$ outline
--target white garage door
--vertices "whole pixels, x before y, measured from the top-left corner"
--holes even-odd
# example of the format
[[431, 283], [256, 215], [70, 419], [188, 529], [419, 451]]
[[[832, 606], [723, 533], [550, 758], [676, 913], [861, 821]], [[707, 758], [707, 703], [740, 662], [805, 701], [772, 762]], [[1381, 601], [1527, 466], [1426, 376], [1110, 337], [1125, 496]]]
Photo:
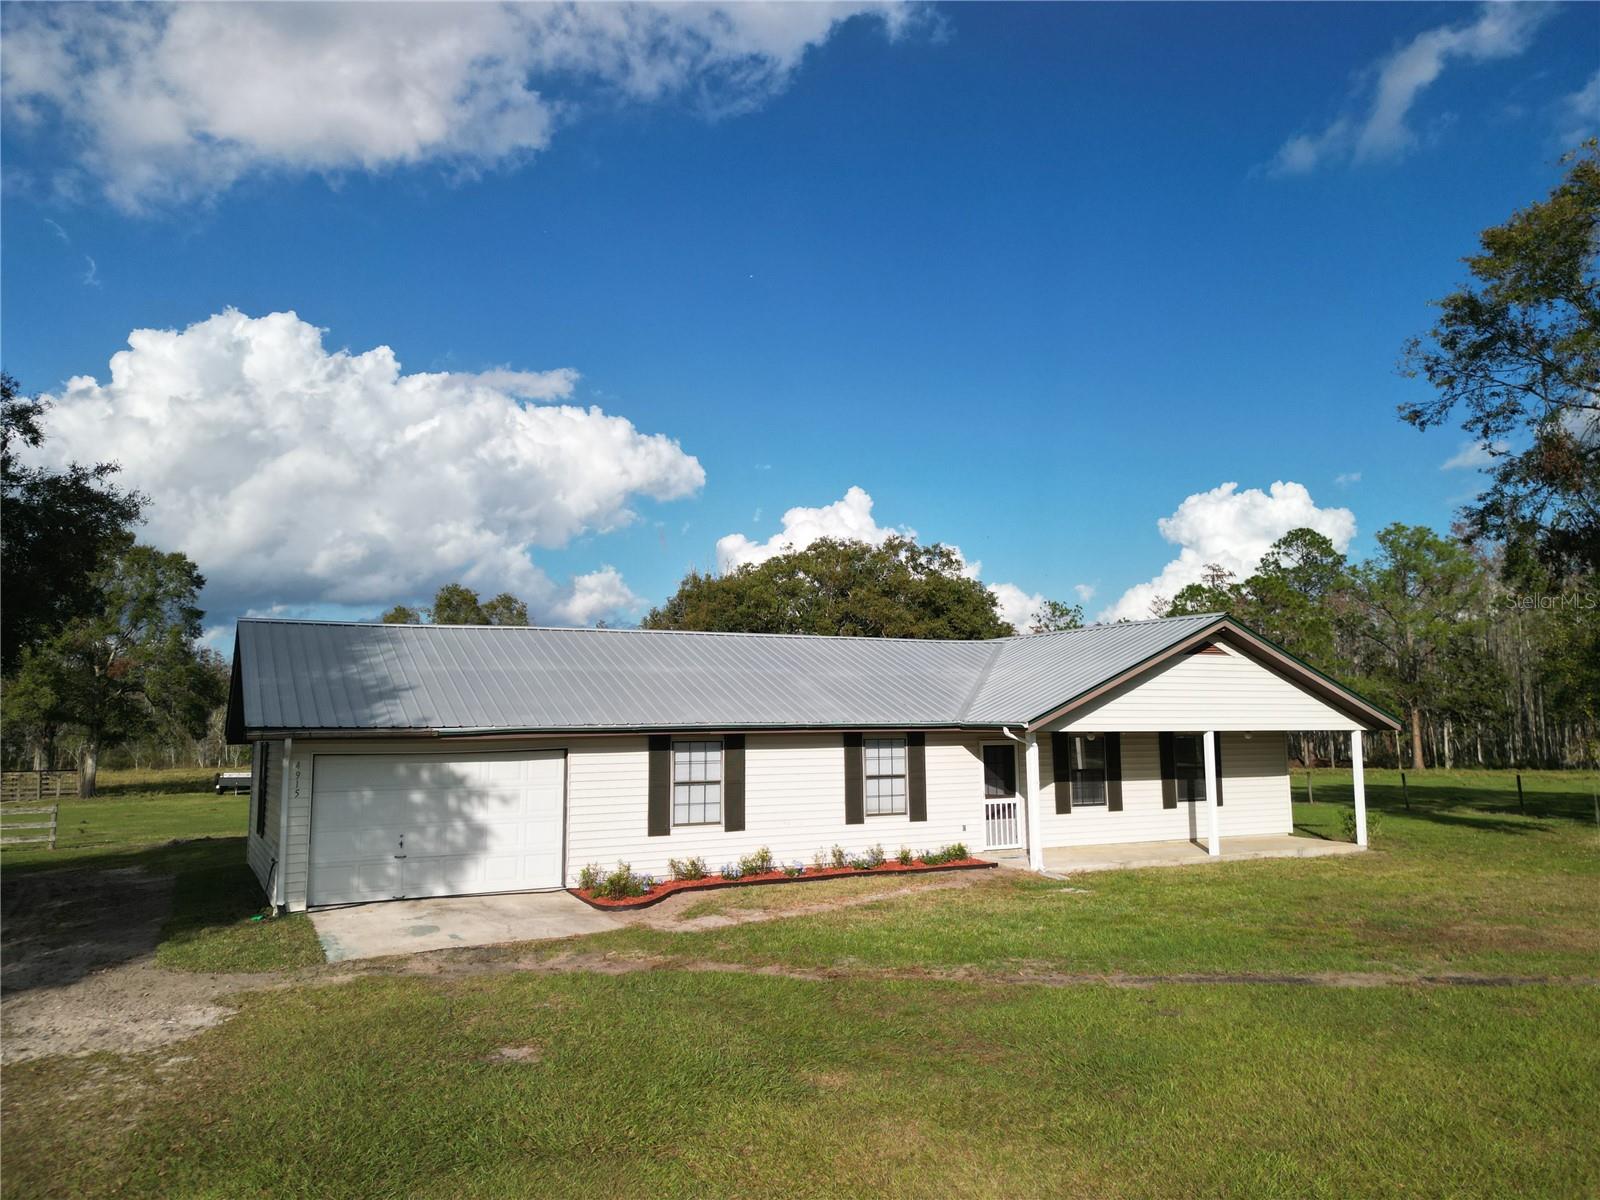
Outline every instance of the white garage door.
[[309, 901], [312, 905], [562, 887], [564, 753], [550, 751], [446, 757], [434, 755], [317, 755], [314, 762], [309, 885]]

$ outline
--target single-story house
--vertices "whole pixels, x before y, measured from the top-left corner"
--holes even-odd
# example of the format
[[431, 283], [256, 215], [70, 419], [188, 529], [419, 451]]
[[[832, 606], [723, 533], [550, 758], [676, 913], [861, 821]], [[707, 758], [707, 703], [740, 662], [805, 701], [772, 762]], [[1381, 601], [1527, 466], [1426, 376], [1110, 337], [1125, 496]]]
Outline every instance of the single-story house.
[[229, 741], [254, 745], [248, 859], [273, 903], [287, 909], [389, 899], [570, 887], [587, 863], [666, 875], [669, 858], [703, 857], [711, 870], [765, 845], [781, 860], [812, 860], [819, 850], [926, 850], [961, 841], [975, 854], [1024, 851], [1036, 870], [1051, 847], [1189, 839], [1216, 854], [1228, 837], [1292, 832], [1286, 731], [1331, 730], [1349, 733], [1360, 843], [1365, 844], [1362, 732], [1398, 728], [1391, 715], [1227, 617], [1212, 613], [975, 642], [598, 629], [395, 625], [279, 620], [239, 621], [227, 718]]

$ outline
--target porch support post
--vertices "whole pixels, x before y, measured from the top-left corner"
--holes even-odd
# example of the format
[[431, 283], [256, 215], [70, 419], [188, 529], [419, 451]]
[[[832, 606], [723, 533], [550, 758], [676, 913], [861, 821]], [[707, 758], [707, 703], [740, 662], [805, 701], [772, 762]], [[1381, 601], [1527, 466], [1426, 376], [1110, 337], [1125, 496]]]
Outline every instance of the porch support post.
[[1350, 746], [1354, 807], [1356, 822], [1356, 844], [1361, 847], [1368, 846], [1368, 838], [1364, 778], [1363, 733], [1359, 730], [1353, 730], [1350, 735]]
[[1042, 840], [1041, 793], [1040, 757], [1037, 734], [1029, 733], [1026, 737], [1024, 747], [1025, 781], [1026, 790], [1028, 857], [1030, 869], [1041, 872], [1045, 867]]
[[1216, 731], [1206, 731], [1203, 736], [1203, 750], [1208, 827], [1207, 848], [1208, 856], [1217, 857], [1221, 854], [1220, 842], [1219, 811], [1217, 802], [1218, 786], [1216, 743]]

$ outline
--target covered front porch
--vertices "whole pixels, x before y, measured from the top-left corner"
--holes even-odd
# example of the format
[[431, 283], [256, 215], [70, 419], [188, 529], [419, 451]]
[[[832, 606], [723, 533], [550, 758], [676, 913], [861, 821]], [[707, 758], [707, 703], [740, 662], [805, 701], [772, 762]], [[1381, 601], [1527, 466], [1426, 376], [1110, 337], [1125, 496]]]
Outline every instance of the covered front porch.
[[1024, 776], [1021, 798], [1024, 820], [1014, 841], [987, 836], [985, 844], [994, 860], [1049, 874], [1097, 870], [1276, 857], [1313, 857], [1357, 852], [1367, 845], [1362, 729], [1345, 730], [1353, 774], [1353, 843], [1294, 835], [1285, 742], [1282, 730], [1204, 730], [1198, 733], [1098, 730], [1084, 732], [1029, 733], [1022, 741]]
[[1054, 876], [1085, 872], [1175, 866], [1271, 858], [1295, 858], [1347, 855], [1361, 852], [1365, 847], [1352, 843], [1291, 834], [1232, 837], [1221, 843], [1219, 852], [1213, 855], [1202, 842], [1187, 840], [1048, 847], [1043, 850], [1041, 866], [1033, 867], [1026, 850], [997, 851], [981, 855], [1000, 865]]

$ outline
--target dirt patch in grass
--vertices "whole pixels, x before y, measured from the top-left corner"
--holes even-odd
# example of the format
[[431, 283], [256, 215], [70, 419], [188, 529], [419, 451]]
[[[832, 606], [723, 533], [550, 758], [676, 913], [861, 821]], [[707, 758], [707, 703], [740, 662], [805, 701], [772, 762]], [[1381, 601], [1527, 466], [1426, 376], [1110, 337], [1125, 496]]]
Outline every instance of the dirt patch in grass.
[[234, 1010], [226, 998], [237, 992], [298, 981], [304, 974], [191, 973], [160, 969], [157, 947], [173, 909], [174, 877], [127, 867], [104, 870], [54, 871], [7, 878], [0, 890], [3, 907], [3, 966], [0, 970], [0, 1019], [4, 1026], [3, 1058], [8, 1064], [53, 1055], [80, 1055], [103, 1051], [121, 1054], [138, 1053], [183, 1040], [226, 1019]]
[[4, 963], [0, 970], [0, 989], [9, 994], [40, 988], [58, 988], [96, 971], [152, 953], [171, 904], [174, 880], [169, 876], [151, 876], [135, 867], [101, 871], [71, 871], [9, 877], [0, 884], [0, 907], [4, 913]]
[[494, 1062], [525, 1064], [536, 1064], [542, 1059], [544, 1052], [542, 1047], [536, 1045], [502, 1046], [488, 1056], [487, 1061]]

